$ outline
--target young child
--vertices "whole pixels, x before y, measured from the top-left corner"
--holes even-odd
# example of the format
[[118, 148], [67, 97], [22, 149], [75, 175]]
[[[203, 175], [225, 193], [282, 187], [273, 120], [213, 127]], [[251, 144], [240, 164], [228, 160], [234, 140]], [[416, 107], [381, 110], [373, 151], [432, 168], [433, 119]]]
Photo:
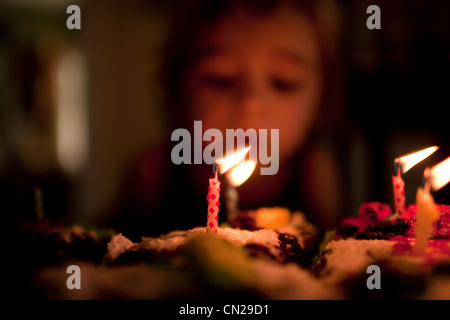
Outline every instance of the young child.
[[[204, 131], [210, 128], [220, 129], [224, 138], [226, 129], [279, 129], [279, 171], [274, 175], [261, 175], [257, 167], [249, 180], [238, 188], [240, 209], [254, 209], [264, 206], [281, 206], [304, 212], [309, 220], [323, 229], [333, 227], [342, 216], [342, 186], [339, 181], [339, 166], [332, 154], [340, 117], [338, 97], [335, 93], [338, 85], [333, 57], [335, 53], [332, 38], [333, 19], [325, 21], [331, 9], [325, 6], [331, 1], [273, 0], [252, 1], [246, 0], [220, 0], [216, 1], [186, 1], [179, 7], [163, 53], [162, 73], [170, 131], [165, 141], [159, 146], [141, 156], [130, 172], [120, 206], [123, 210], [117, 225], [122, 232], [133, 231], [136, 235], [157, 234], [176, 229], [189, 228], [206, 224], [206, 196], [209, 178], [213, 175], [211, 165], [186, 164], [174, 165], [170, 159], [171, 148], [176, 144], [170, 140], [170, 133], [177, 128], [192, 130], [194, 120], [202, 121]], [[225, 219], [224, 201], [221, 202], [220, 222]]]

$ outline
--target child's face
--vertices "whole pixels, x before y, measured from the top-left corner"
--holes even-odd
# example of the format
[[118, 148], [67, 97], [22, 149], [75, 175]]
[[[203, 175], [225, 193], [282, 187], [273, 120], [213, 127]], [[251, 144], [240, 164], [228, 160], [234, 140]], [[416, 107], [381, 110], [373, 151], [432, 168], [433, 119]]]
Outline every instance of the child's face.
[[186, 80], [187, 103], [191, 107], [193, 120], [203, 120], [203, 129], [214, 128], [221, 130], [225, 138], [225, 129], [279, 129], [279, 148], [280, 160], [286, 158], [301, 146], [316, 117], [321, 91], [320, 61], [317, 43], [310, 22], [298, 12], [283, 8], [271, 15], [259, 16], [242, 13], [232, 15], [223, 19], [210, 31], [205, 39], [201, 39], [205, 54], [193, 68]]

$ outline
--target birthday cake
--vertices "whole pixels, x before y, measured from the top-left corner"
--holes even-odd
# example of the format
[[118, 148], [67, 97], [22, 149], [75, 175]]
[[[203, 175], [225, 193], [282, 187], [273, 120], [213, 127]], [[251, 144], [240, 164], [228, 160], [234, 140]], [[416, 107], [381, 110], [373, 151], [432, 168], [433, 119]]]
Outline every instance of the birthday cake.
[[191, 299], [233, 297], [268, 299], [385, 299], [393, 298], [420, 299], [450, 299], [450, 205], [437, 205], [441, 216], [434, 223], [434, 229], [424, 252], [416, 249], [417, 205], [409, 205], [404, 215], [392, 214], [389, 205], [378, 202], [370, 202], [362, 205], [358, 216], [345, 218], [336, 230], [331, 230], [324, 236], [298, 212], [293, 213], [284, 208], [263, 208], [255, 211], [241, 212], [228, 224], [222, 224], [217, 229], [217, 234], [207, 233], [205, 227], [173, 231], [158, 237], [142, 237], [140, 241], [134, 242], [119, 233], [113, 235], [107, 244], [101, 262], [90, 259], [73, 259], [65, 260], [79, 265], [83, 273], [81, 290], [68, 290], [66, 285], [67, 275], [64, 269], [70, 262], [48, 265], [37, 271], [33, 281], [36, 290], [43, 299], [159, 299], [187, 298]]
[[133, 242], [120, 233], [113, 235], [107, 246], [107, 251], [101, 264], [97, 265], [82, 260], [81, 265], [89, 280], [85, 285], [81, 284], [86, 290], [66, 290], [64, 278], [66, 275], [60, 270], [60, 266], [53, 266], [42, 269], [37, 275], [36, 280], [40, 288], [50, 288], [54, 290], [41, 292], [46, 298], [71, 299], [109, 299], [142, 299], [236, 297], [271, 299], [340, 299], [340, 295], [325, 286], [309, 272], [309, 268], [318, 252], [318, 230], [306, 220], [300, 212], [292, 213], [283, 208], [264, 208], [238, 215], [233, 223], [234, 227], [221, 225], [217, 230], [217, 234], [207, 233], [205, 227], [175, 231], [156, 237], [142, 237], [140, 242]]
[[[419, 249], [416, 241], [417, 227], [416, 217], [418, 208], [416, 204], [409, 205], [404, 215], [392, 214], [389, 205], [377, 202], [364, 203], [360, 208], [358, 217], [350, 217], [343, 220], [334, 237], [322, 251], [318, 260], [312, 268], [312, 272], [330, 287], [341, 288], [347, 298], [365, 298], [430, 299], [450, 299], [450, 205], [437, 205], [440, 216], [433, 224], [433, 229], [424, 249]], [[378, 272], [379, 279], [383, 284], [378, 283], [378, 288], [364, 280], [369, 278], [375, 268]]]

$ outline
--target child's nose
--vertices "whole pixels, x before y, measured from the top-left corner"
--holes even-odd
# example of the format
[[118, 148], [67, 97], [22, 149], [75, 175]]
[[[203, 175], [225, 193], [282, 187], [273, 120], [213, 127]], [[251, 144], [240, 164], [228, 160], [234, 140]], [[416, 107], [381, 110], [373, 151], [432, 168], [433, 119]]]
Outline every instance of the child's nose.
[[264, 113], [267, 108], [268, 101], [268, 97], [263, 85], [257, 78], [252, 80], [248, 80], [242, 84], [237, 94], [237, 98], [236, 111], [238, 115], [251, 118], [252, 117], [261, 117]]

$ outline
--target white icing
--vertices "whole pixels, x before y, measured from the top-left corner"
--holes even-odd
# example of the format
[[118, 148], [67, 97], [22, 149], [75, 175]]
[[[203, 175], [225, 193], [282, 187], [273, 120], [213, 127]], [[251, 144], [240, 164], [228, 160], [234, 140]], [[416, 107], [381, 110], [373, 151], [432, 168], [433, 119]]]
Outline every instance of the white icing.
[[[225, 239], [237, 245], [242, 246], [253, 244], [263, 245], [268, 248], [271, 254], [275, 256], [279, 256], [279, 246], [278, 233], [273, 230], [267, 230], [263, 229], [256, 231], [252, 231], [229, 228], [220, 228], [219, 226], [217, 236]], [[142, 237], [142, 242], [138, 244], [147, 250], [164, 251], [173, 251], [183, 245], [189, 240], [206, 232], [206, 227], [198, 227], [196, 228], [184, 231], [174, 231], [156, 238], [148, 237]]]

